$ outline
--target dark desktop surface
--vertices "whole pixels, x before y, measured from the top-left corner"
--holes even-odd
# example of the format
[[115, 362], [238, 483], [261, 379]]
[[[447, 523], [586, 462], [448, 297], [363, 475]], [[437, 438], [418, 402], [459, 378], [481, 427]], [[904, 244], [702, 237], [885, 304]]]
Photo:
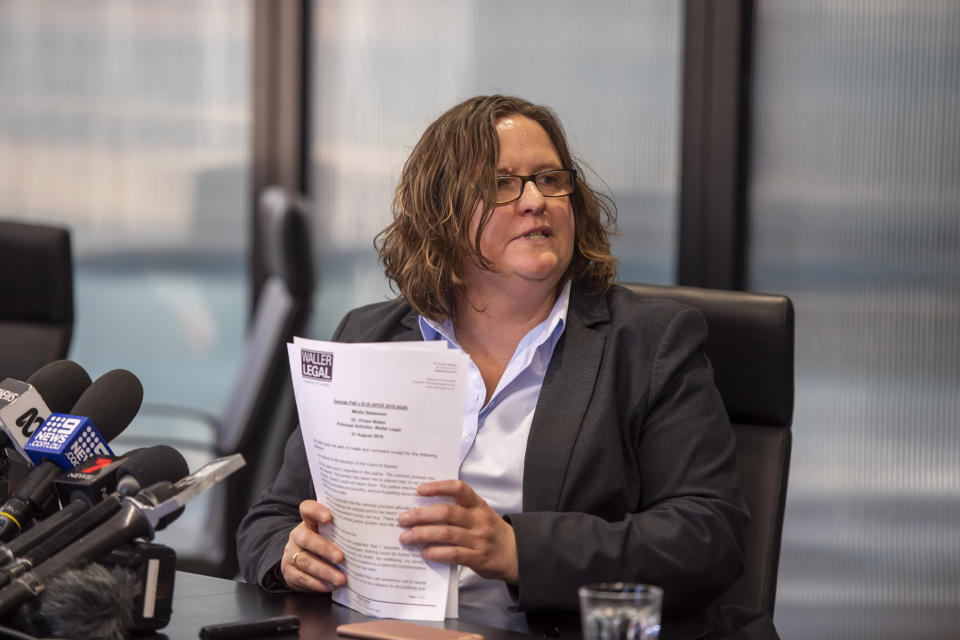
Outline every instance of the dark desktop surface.
[[[304, 640], [338, 638], [336, 627], [341, 624], [366, 621], [374, 619], [332, 602], [329, 598], [307, 593], [279, 594], [268, 594], [253, 585], [177, 571], [174, 585], [173, 610], [169, 624], [154, 638], [166, 637], [172, 640], [198, 639], [200, 628], [209, 625], [255, 620], [263, 618], [286, 615], [299, 615], [301, 627], [298, 636], [294, 634], [267, 636], [260, 636], [286, 640], [298, 637]], [[451, 619], [443, 623], [417, 622], [419, 624], [463, 630], [481, 634], [488, 640], [530, 638], [530, 635], [479, 626]]]

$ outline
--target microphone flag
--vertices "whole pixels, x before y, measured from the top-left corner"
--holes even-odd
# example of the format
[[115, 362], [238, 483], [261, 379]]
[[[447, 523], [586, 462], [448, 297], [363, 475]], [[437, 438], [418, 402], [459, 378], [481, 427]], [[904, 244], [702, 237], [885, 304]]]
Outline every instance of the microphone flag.
[[9, 441], [9, 445], [16, 449], [23, 458], [28, 458], [22, 448], [35, 431], [51, 413], [37, 390], [31, 384], [8, 378], [0, 382], [0, 426]]
[[34, 433], [23, 448], [34, 464], [38, 464], [43, 460], [50, 460], [65, 469], [72, 469], [93, 455], [114, 456], [106, 441], [87, 417], [58, 413], [52, 413]]

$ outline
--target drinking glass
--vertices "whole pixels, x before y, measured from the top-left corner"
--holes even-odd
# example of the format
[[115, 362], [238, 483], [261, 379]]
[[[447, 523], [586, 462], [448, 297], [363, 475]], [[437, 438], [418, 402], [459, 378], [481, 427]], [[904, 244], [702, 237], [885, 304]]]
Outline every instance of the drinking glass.
[[581, 586], [578, 591], [584, 640], [654, 640], [659, 636], [663, 590], [657, 586], [633, 583], [600, 583]]

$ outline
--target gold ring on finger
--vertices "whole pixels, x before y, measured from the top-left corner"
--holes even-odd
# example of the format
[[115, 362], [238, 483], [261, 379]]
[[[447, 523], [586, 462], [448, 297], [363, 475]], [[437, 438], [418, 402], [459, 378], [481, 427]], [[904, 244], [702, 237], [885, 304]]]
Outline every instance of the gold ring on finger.
[[297, 556], [299, 555], [300, 551], [296, 551], [293, 555], [290, 560], [290, 564], [299, 570], [299, 566], [297, 564]]

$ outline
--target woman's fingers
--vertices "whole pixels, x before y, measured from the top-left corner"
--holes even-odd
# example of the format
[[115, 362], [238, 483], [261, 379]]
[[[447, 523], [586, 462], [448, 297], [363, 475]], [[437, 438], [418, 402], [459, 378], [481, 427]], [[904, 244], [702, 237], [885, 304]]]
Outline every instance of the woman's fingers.
[[305, 500], [300, 503], [299, 509], [301, 517], [304, 523], [316, 530], [320, 524], [325, 524], [332, 521], [332, 514], [327, 507], [314, 500]]
[[317, 526], [332, 521], [332, 515], [326, 507], [312, 500], [304, 500], [300, 506], [300, 512], [303, 519], [290, 533], [281, 561], [281, 572], [287, 584], [293, 589], [328, 592], [346, 583], [346, 575], [333, 565], [343, 562], [344, 558], [342, 550], [318, 533]]
[[421, 555], [426, 559], [448, 564], [460, 564], [474, 569], [479, 575], [515, 583], [518, 579], [518, 564], [515, 535], [512, 527], [466, 484], [458, 480], [446, 480], [421, 484], [417, 489], [420, 496], [446, 496], [454, 499], [455, 504], [444, 503], [424, 506], [401, 513], [398, 517], [399, 524], [409, 528], [400, 535], [399, 540], [403, 544], [421, 547]]
[[452, 479], [422, 483], [416, 488], [419, 496], [445, 496], [453, 498], [457, 504], [466, 507], [474, 507], [486, 503], [475, 492], [469, 485], [460, 480]]
[[293, 546], [293, 552], [300, 550], [306, 550], [313, 555], [330, 563], [337, 564], [343, 562], [344, 556], [343, 552], [334, 544], [322, 536], [315, 530], [305, 523], [301, 523], [292, 530], [289, 541]]
[[328, 562], [306, 550], [297, 548], [288, 544], [283, 555], [281, 572], [288, 585], [292, 588], [302, 590], [329, 592], [344, 584], [346, 579], [342, 572]]

